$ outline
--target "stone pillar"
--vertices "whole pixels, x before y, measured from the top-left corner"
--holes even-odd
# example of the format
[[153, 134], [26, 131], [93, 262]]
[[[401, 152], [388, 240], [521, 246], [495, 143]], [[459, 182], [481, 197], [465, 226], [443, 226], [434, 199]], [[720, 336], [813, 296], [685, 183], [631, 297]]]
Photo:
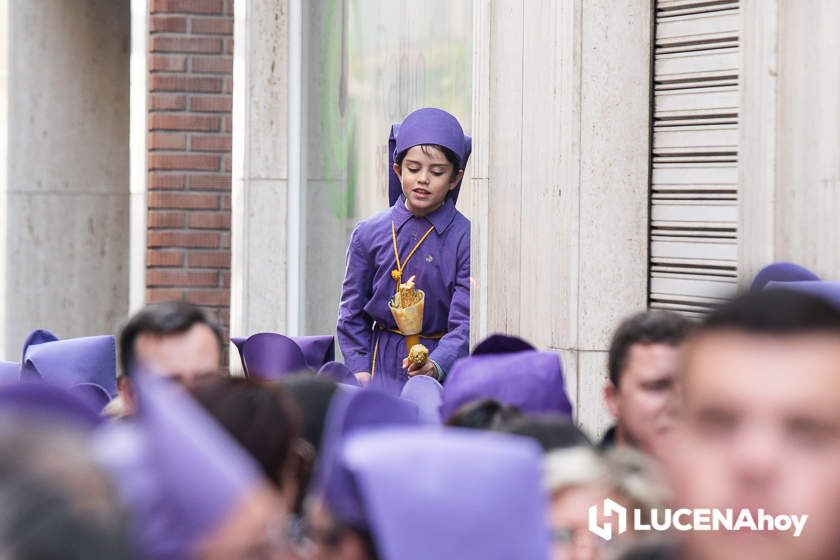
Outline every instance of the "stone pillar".
[[[295, 0], [241, 0], [236, 3], [234, 33], [235, 43], [234, 64], [232, 172], [232, 224], [231, 333], [234, 337], [265, 330], [286, 333], [287, 319], [287, 268], [289, 167], [288, 163], [289, 113], [289, 3]], [[240, 362], [231, 358], [232, 367]]]
[[56, 0], [7, 0], [2, 3], [4, 65], [1, 89], [6, 116], [3, 120], [0, 193], [0, 246], [3, 308], [1, 314], [0, 358], [17, 360], [25, 333], [37, 327], [49, 328], [64, 337], [114, 332], [128, 311], [129, 83], [130, 0], [95, 0], [79, 3]]

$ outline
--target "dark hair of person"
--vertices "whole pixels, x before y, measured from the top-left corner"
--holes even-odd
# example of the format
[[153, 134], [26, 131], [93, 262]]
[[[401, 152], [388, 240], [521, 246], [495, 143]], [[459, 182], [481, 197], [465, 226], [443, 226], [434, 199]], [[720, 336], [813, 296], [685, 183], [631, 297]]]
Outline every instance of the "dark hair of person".
[[297, 405], [283, 386], [250, 378], [234, 377], [206, 378], [190, 389], [194, 397], [258, 463], [269, 480], [278, 488], [282, 488], [284, 474], [297, 467], [298, 453], [297, 445], [300, 432], [300, 419]]
[[295, 504], [295, 514], [302, 515], [306, 491], [311, 481], [317, 455], [320, 449], [326, 418], [330, 403], [338, 387], [336, 382], [328, 378], [312, 376], [311, 374], [303, 374], [283, 378], [281, 381], [297, 404], [302, 416], [303, 437], [311, 446], [311, 461], [303, 461], [298, 472], [298, 484], [301, 491]]
[[379, 560], [379, 556], [375, 542], [372, 533], [367, 530], [356, 530], [357, 533], [362, 543], [362, 545], [367, 555], [368, 560]]
[[291, 396], [296, 402], [302, 414], [303, 426], [303, 437], [312, 444], [315, 450], [319, 450], [325, 424], [326, 416], [331, 401], [339, 386], [334, 380], [323, 377], [317, 377], [310, 374], [301, 374], [284, 378], [280, 381], [286, 388]]
[[677, 347], [687, 336], [694, 325], [689, 319], [672, 312], [660, 310], [649, 310], [631, 316], [622, 321], [613, 336], [609, 350], [608, 361], [608, 367], [609, 379], [615, 387], [619, 386], [622, 371], [626, 366], [627, 359], [632, 346], [636, 344], [664, 344]]
[[829, 302], [815, 295], [784, 289], [773, 288], [762, 291], [746, 293], [724, 304], [709, 314], [696, 330], [697, 335], [712, 331], [735, 330], [758, 335], [796, 335], [820, 332], [840, 334], [840, 310]]
[[81, 512], [72, 497], [50, 486], [47, 480], [28, 480], [22, 477], [0, 485], [0, 497], [3, 503], [5, 524], [0, 525], [0, 554], [4, 558], [12, 558], [22, 560], [33, 560], [51, 558], [62, 558], [70, 560], [85, 560], [91, 558], [136, 558], [135, 553], [130, 548], [128, 531], [115, 523], [111, 524], [92, 519]]
[[[428, 156], [429, 154], [428, 150], [431, 148], [442, 152], [453, 168], [451, 177], [454, 177], [461, 170], [460, 159], [457, 154], [448, 148], [435, 144], [421, 144], [419, 146], [424, 154]], [[398, 154], [395, 162], [401, 170], [403, 161], [408, 151], [406, 150], [399, 154]]]
[[163, 303], [151, 304], [133, 315], [122, 328], [119, 335], [119, 353], [121, 369], [123, 374], [128, 374], [134, 364], [135, 356], [135, 341], [141, 334], [149, 334], [160, 336], [179, 334], [186, 332], [197, 324], [207, 325], [213, 333], [219, 345], [220, 353], [224, 352], [224, 342], [221, 329], [202, 308], [184, 301], [173, 301]]
[[5, 417], [3, 427], [0, 431], [0, 501], [3, 509], [0, 518], [0, 557], [19, 560], [36, 560], [52, 558], [83, 560], [94, 558], [117, 558], [129, 560], [138, 557], [132, 547], [128, 521], [124, 515], [117, 497], [103, 472], [90, 456], [85, 435], [50, 422], [7, 422]]
[[583, 431], [566, 417], [557, 415], [543, 415], [534, 417], [523, 416], [503, 423], [498, 427], [497, 431], [529, 437], [537, 441], [545, 452], [579, 446], [593, 447], [592, 443]]
[[466, 403], [453, 412], [451, 416], [445, 422], [445, 426], [485, 430], [495, 430], [500, 426], [522, 415], [521, 411], [516, 407], [504, 404], [492, 399], [481, 399]]

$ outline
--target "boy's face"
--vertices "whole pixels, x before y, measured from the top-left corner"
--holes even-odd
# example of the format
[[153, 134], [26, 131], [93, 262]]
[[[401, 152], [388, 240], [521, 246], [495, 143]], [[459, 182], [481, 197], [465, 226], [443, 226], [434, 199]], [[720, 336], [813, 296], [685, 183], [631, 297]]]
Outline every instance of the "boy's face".
[[828, 334], [771, 336], [725, 331], [705, 334], [687, 344], [684, 364], [680, 372], [682, 407], [665, 459], [679, 507], [751, 509], [754, 516], [759, 508], [774, 515], [809, 515], [802, 536], [794, 537], [792, 532], [683, 532], [692, 558], [723, 560], [739, 558], [783, 559], [800, 558], [836, 558], [840, 547], [840, 336]]
[[403, 193], [406, 200], [407, 209], [416, 216], [423, 217], [433, 212], [443, 205], [449, 191], [455, 189], [463, 174], [463, 170], [455, 173], [452, 165], [441, 151], [430, 147], [414, 146], [408, 150], [401, 166], [394, 164], [394, 171], [400, 178]]

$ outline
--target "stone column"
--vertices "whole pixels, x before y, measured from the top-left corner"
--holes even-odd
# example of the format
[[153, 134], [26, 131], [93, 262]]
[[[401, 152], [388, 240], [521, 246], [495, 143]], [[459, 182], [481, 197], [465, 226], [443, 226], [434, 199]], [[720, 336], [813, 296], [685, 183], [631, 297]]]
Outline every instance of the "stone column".
[[[289, 164], [289, 11], [291, 0], [241, 0], [236, 2], [234, 30], [233, 132], [232, 145], [232, 259], [230, 332], [233, 337], [261, 331], [287, 332], [287, 291], [289, 283], [287, 267]], [[240, 363], [238, 357], [231, 358], [231, 367]]]
[[56, 0], [7, 0], [1, 4], [5, 31], [0, 38], [4, 51], [1, 89], [6, 116], [2, 121], [3, 132], [0, 206], [2, 299], [0, 358], [17, 360], [25, 334], [36, 327], [48, 328], [65, 337], [114, 332], [128, 312], [129, 93], [130, 0], [92, 0], [81, 4]]

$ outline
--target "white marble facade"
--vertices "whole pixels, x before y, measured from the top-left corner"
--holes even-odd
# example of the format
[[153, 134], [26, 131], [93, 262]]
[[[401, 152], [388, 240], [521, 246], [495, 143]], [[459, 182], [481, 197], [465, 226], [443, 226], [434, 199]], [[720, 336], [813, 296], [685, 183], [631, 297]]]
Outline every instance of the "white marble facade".
[[[647, 173], [650, 39], [649, 34], [650, 3], [632, 2], [618, 10], [611, 2], [525, 2], [473, 2], [472, 130], [474, 141], [468, 213], [473, 220], [473, 342], [494, 331], [517, 334], [563, 355], [569, 389], [583, 424], [595, 434], [607, 423], [600, 401], [608, 334], [620, 317], [645, 306], [646, 273]], [[237, 4], [235, 44], [247, 46], [235, 54], [233, 294], [231, 332], [253, 332], [273, 325], [284, 328], [283, 227], [284, 166], [265, 178], [253, 170], [284, 159], [264, 147], [289, 148], [281, 124], [290, 114], [282, 92], [270, 92], [257, 86], [270, 83], [290, 89], [282, 77], [268, 75], [294, 66], [270, 43], [288, 44], [290, 2], [246, 1]], [[276, 205], [253, 203], [262, 180], [277, 180]], [[249, 116], [249, 112], [271, 108], [274, 126]], [[256, 29], [260, 21], [276, 22], [270, 29]], [[274, 244], [258, 238], [277, 237]], [[274, 285], [270, 298], [263, 290]], [[296, 274], [292, 265], [285, 274]]]
[[[498, 331], [519, 334], [541, 347], [560, 351], [579, 422], [595, 436], [610, 422], [601, 402], [610, 334], [622, 317], [645, 307], [647, 290], [650, 110], [651, 0], [620, 2], [589, 0], [472, 0], [472, 103], [470, 129], [474, 138], [468, 213], [473, 223], [472, 341]], [[739, 271], [743, 285], [760, 266], [774, 259], [794, 259], [827, 278], [840, 278], [840, 258], [831, 240], [836, 239], [840, 161], [837, 92], [840, 87], [840, 68], [836, 62], [840, 5], [834, 1], [742, 0], [740, 14], [742, 88], [739, 158]], [[289, 149], [289, 110], [283, 91], [266, 92], [265, 85], [290, 91], [289, 62], [281, 45], [289, 43], [288, 16], [295, 0], [240, 0], [237, 4], [237, 51], [236, 114], [234, 118], [234, 256], [232, 324], [251, 332], [259, 326], [285, 327], [287, 277], [298, 273], [294, 262], [285, 260], [284, 205], [288, 175], [282, 168], [266, 177], [250, 170], [277, 163], [280, 151]], [[252, 178], [276, 181], [276, 205], [269, 209], [243, 195]], [[249, 111], [271, 111], [272, 125], [247, 116]], [[271, 298], [261, 291], [272, 285]]]
[[3, 26], [2, 37], [2, 124], [0, 200], [0, 272], [3, 294], [0, 306], [0, 359], [18, 360], [23, 337], [33, 328], [48, 328], [65, 337], [114, 332], [128, 313], [129, 181], [129, 69], [130, 13], [129, 0], [97, 0], [78, 4], [55, 0], [6, 1], [1, 3]]

